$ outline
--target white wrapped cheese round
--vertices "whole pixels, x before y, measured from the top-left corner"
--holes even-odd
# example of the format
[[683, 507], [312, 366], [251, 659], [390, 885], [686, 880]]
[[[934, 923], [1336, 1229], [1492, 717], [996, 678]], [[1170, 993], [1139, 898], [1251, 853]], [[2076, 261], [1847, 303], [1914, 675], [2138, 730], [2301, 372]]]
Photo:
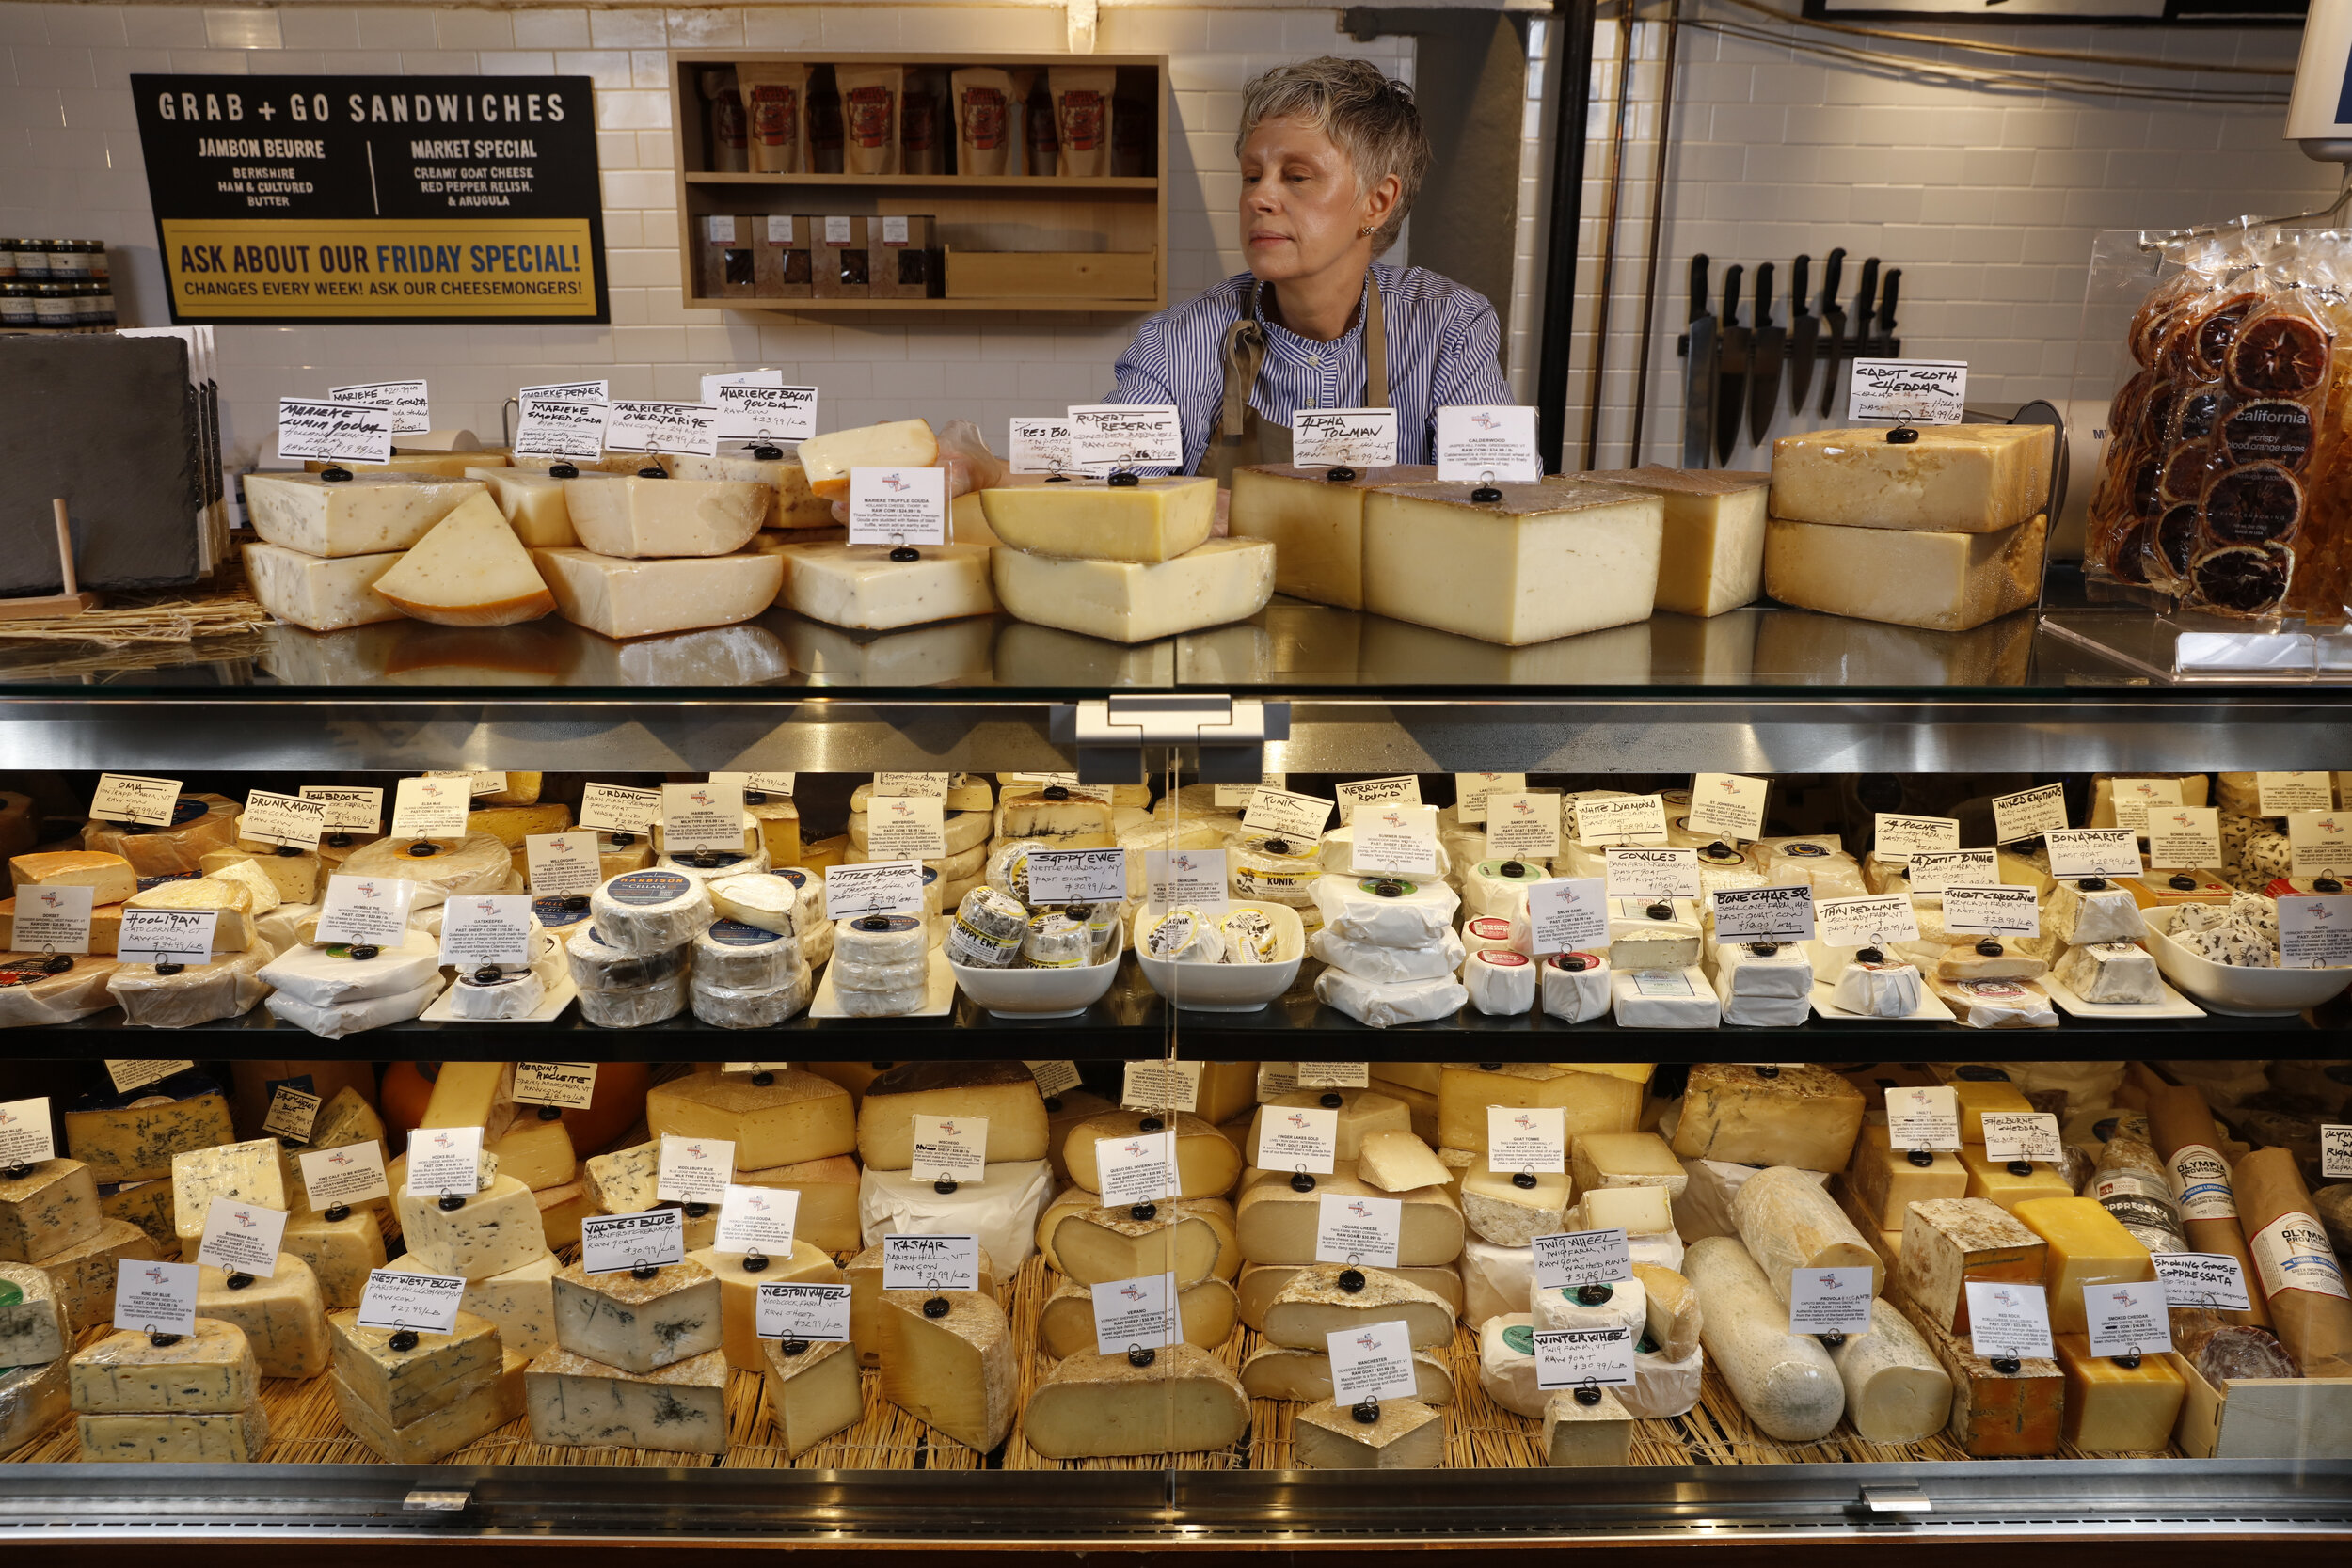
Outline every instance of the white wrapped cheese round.
[[1461, 978], [1470, 1005], [1481, 1013], [1491, 1016], [1525, 1015], [1535, 1007], [1537, 990], [1537, 969], [1531, 959], [1515, 952], [1490, 951], [1469, 955], [1461, 968]]
[[275, 955], [266, 945], [257, 945], [241, 952], [223, 955], [207, 963], [178, 966], [120, 963], [106, 979], [107, 990], [124, 1012], [126, 1023], [173, 1029], [245, 1014], [269, 995], [270, 988], [258, 974]]
[[1945, 1428], [1954, 1392], [1951, 1379], [1934, 1352], [1899, 1310], [1882, 1297], [1872, 1302], [1870, 1333], [1850, 1337], [1827, 1351], [1845, 1386], [1847, 1418], [1863, 1439], [1883, 1443], [1916, 1443]]
[[975, 968], [1009, 968], [1018, 957], [1028, 929], [1028, 912], [1023, 902], [1009, 894], [986, 885], [966, 893], [946, 935], [945, 947], [950, 961]]
[[1611, 1004], [1611, 972], [1605, 956], [1583, 951], [1549, 955], [1541, 961], [1541, 1003], [1544, 1013], [1572, 1024], [1592, 1022], [1608, 1014]]
[[1021, 943], [1020, 966], [1025, 968], [1076, 968], [1088, 964], [1092, 953], [1092, 940], [1087, 925], [1056, 911], [1032, 916]]
[[1864, 962], [1857, 960], [1844, 965], [1833, 989], [1832, 1004], [1844, 1011], [1867, 1016], [1902, 1018], [1919, 1010], [1923, 992], [1920, 972], [1912, 964], [1897, 962]]
[[1508, 918], [1525, 907], [1528, 888], [1549, 876], [1546, 863], [1534, 860], [1485, 860], [1471, 866], [1464, 878], [1461, 893], [1462, 908], [1472, 916], [1498, 915]]
[[1324, 875], [1315, 840], [1287, 837], [1253, 831], [1233, 841], [1228, 848], [1228, 874], [1232, 898], [1299, 907], [1312, 901], [1314, 885]]
[[765, 990], [787, 983], [803, 965], [797, 939], [731, 920], [719, 920], [695, 938], [692, 946], [692, 972], [697, 983], [741, 990]]
[[452, 987], [451, 1013], [453, 1018], [482, 1022], [511, 1022], [525, 1019], [546, 1000], [547, 987], [539, 975], [529, 969], [501, 972], [490, 969], [480, 974], [460, 974]]
[[740, 1029], [772, 1027], [796, 1016], [807, 1006], [815, 988], [810, 969], [801, 963], [779, 985], [756, 990], [744, 990], [709, 984], [698, 966], [690, 988], [691, 1011], [698, 1020], [717, 1027]]
[[765, 873], [771, 869], [767, 854], [763, 848], [752, 853], [719, 851], [683, 851], [675, 855], [665, 852], [656, 860], [654, 869], [674, 872], [705, 884], [724, 879]]
[[350, 944], [298, 944], [279, 953], [259, 972], [258, 977], [282, 995], [317, 1007], [406, 993], [439, 978], [437, 942], [423, 932], [412, 929], [405, 932], [399, 945], [376, 950], [365, 958], [355, 958]]
[[1442, 881], [1396, 878], [1371, 877], [1359, 879], [1325, 875], [1314, 884], [1314, 901], [1326, 927], [1351, 941], [1390, 947], [1418, 947], [1438, 939], [1451, 927], [1461, 898]]
[[1466, 950], [1470, 955], [1485, 951], [1522, 951], [1523, 935], [1516, 930], [1515, 922], [1503, 917], [1487, 915], [1469, 917], [1462, 924], [1460, 935]]
[[594, 924], [575, 927], [564, 942], [566, 963], [576, 986], [583, 995], [640, 989], [685, 974], [691, 959], [691, 944], [682, 942], [672, 948], [651, 953], [633, 953], [611, 943]]
[[274, 992], [263, 1001], [266, 1010], [275, 1018], [326, 1039], [338, 1039], [373, 1028], [416, 1018], [443, 991], [443, 981], [437, 969], [430, 980], [413, 990], [389, 995], [325, 1006], [308, 1004], [281, 992]]
[[[1352, 823], [1342, 825], [1326, 833], [1317, 845], [1317, 860], [1323, 871], [1345, 876], [1379, 874], [1377, 868], [1368, 868], [1360, 873], [1355, 863], [1355, 841]], [[1437, 846], [1434, 876], [1452, 881], [1456, 860], [1442, 840]]]
[[1535, 1328], [1532, 1317], [1523, 1311], [1488, 1317], [1479, 1326], [1479, 1376], [1481, 1387], [1497, 1405], [1529, 1418], [1541, 1418], [1551, 1393], [1539, 1387], [1534, 1338]]
[[1518, 1313], [1524, 1317], [1532, 1301], [1534, 1288], [1533, 1245], [1504, 1246], [1472, 1235], [1465, 1237], [1458, 1264], [1463, 1285], [1463, 1321], [1476, 1329], [1496, 1316]]
[[877, 972], [872, 983], [845, 984], [837, 969], [833, 972], [836, 999], [844, 1014], [850, 1017], [901, 1017], [914, 1012], [923, 1006], [928, 997], [927, 977], [918, 971], [910, 977], [900, 978], [906, 972], [898, 969]]
[[1182, 907], [1168, 910], [1145, 922], [1138, 944], [1143, 953], [1161, 961], [1220, 962], [1224, 955], [1224, 938], [1216, 921], [1196, 909]]
[[995, 844], [990, 848], [985, 863], [984, 879], [988, 886], [1009, 895], [1025, 906], [1030, 901], [1026, 862], [1031, 853], [1053, 847], [1038, 840], [1015, 839]]
[[1701, 1343], [1744, 1410], [1768, 1435], [1786, 1441], [1817, 1441], [1834, 1430], [1844, 1411], [1847, 1392], [1835, 1364], [1815, 1337], [1788, 1333], [1788, 1308], [1740, 1243], [1729, 1237], [1708, 1237], [1691, 1245], [1685, 1272], [1705, 1306]]
[[1275, 961], [1279, 946], [1279, 933], [1273, 918], [1258, 908], [1240, 907], [1214, 919], [1223, 948], [1219, 961], [1226, 963], [1266, 963]]
[[624, 1028], [648, 1027], [686, 1011], [689, 1000], [689, 979], [683, 973], [650, 986], [596, 992], [581, 990], [578, 997], [582, 1019], [600, 1027]]
[[1369, 980], [1390, 983], [1432, 979], [1456, 973], [1466, 956], [1466, 948], [1449, 927], [1428, 942], [1410, 947], [1383, 946], [1350, 941], [1327, 926], [1311, 938], [1307, 947], [1311, 955], [1327, 964]]
[[863, 1241], [867, 1246], [879, 1245], [887, 1234], [977, 1234], [983, 1253], [998, 1270], [1015, 1270], [1036, 1249], [1035, 1231], [1055, 1193], [1051, 1164], [1041, 1161], [987, 1163], [980, 1182], [951, 1183], [944, 1194], [931, 1179], [916, 1180], [907, 1171], [864, 1170], [859, 1184], [859, 1209]]
[[1327, 968], [1316, 979], [1314, 988], [1317, 1000], [1372, 1027], [1383, 1028], [1404, 1023], [1422, 1022], [1452, 1017], [1467, 1003], [1467, 992], [1450, 974], [1442, 978], [1391, 984], [1366, 980], [1338, 969]]
[[889, 969], [920, 969], [930, 946], [924, 922], [910, 914], [857, 916], [834, 922], [834, 968], [839, 978], [850, 979], [864, 972]]
[[1612, 1390], [1629, 1413], [1638, 1418], [1662, 1418], [1685, 1415], [1698, 1402], [1704, 1375], [1705, 1354], [1703, 1348], [1694, 1348], [1681, 1361], [1671, 1361], [1661, 1352], [1638, 1350], [1634, 1357], [1634, 1384], [1615, 1386]]
[[[338, 869], [339, 874], [360, 877], [389, 878], [416, 883], [411, 911], [437, 905], [450, 897], [503, 891], [513, 873], [512, 849], [489, 832], [469, 832], [461, 838], [430, 840], [379, 839], [354, 851]], [[428, 848], [430, 853], [419, 855], [419, 848]]]
[[714, 918], [712, 901], [704, 883], [675, 871], [648, 870], [628, 873], [609, 879], [591, 895], [591, 911], [596, 930], [606, 944], [637, 954], [661, 953], [690, 943]]

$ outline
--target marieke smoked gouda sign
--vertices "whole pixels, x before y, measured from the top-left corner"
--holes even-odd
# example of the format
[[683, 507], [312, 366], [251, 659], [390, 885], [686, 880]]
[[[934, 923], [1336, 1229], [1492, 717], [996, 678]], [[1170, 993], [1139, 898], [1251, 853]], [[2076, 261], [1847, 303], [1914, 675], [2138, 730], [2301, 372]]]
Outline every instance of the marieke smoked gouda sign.
[[133, 75], [132, 83], [173, 319], [176, 323], [429, 322], [603, 322], [609, 320], [592, 82], [589, 77]]

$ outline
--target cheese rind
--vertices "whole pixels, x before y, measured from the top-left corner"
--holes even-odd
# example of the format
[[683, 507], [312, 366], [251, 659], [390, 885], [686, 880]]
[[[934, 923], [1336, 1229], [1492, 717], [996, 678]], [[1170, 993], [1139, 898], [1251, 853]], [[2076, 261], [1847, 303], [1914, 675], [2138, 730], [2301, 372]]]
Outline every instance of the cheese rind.
[[1846, 1164], [1863, 1118], [1864, 1103], [1860, 1091], [1830, 1069], [1814, 1065], [1784, 1066], [1769, 1078], [1750, 1065], [1712, 1063], [1693, 1067], [1673, 1141], [1674, 1151], [1682, 1157], [1729, 1163], [1791, 1165], [1808, 1171], [1836, 1170]]
[[1875, 1297], [1884, 1286], [1884, 1268], [1876, 1252], [1834, 1200], [1808, 1173], [1787, 1165], [1762, 1170], [1745, 1181], [1732, 1202], [1732, 1213], [1741, 1240], [1777, 1294], [1788, 1300], [1793, 1274], [1820, 1269], [1867, 1267], [1871, 1274], [1870, 1291]]
[[959, 617], [992, 614], [999, 607], [991, 576], [991, 546], [977, 545], [923, 546], [914, 562], [892, 562], [890, 546], [839, 543], [791, 546], [775, 552], [786, 572], [778, 602], [809, 619], [858, 630], [888, 630]]
[[1197, 1451], [1229, 1448], [1249, 1430], [1248, 1398], [1233, 1374], [1207, 1350], [1180, 1342], [1159, 1348], [1147, 1366], [1136, 1367], [1126, 1354], [1104, 1355], [1087, 1350], [1065, 1357], [1032, 1392], [1023, 1415], [1022, 1435], [1030, 1448], [1046, 1458], [1072, 1459]]
[[1970, 1457], [2030, 1457], [2055, 1454], [2061, 1439], [2065, 1388], [2064, 1377], [2056, 1361], [2025, 1357], [2000, 1362], [1976, 1354], [1971, 1344], [1915, 1311], [1914, 1323], [1952, 1380], [1952, 1397], [1947, 1433]]
[[1982, 534], [2022, 524], [2048, 506], [2053, 438], [2046, 426], [1966, 424], [1920, 426], [1915, 442], [1895, 445], [1878, 429], [1825, 429], [1781, 437], [1774, 443], [1770, 500], [1773, 517], [1882, 531], [1945, 531]]
[[1897, 1267], [1898, 1293], [1916, 1318], [1955, 1333], [1967, 1333], [1969, 1322], [1965, 1285], [1970, 1282], [2041, 1283], [2044, 1274], [2047, 1243], [1996, 1205], [1979, 1197], [1914, 1202], [1904, 1215], [1901, 1246]]
[[1275, 549], [1263, 541], [1230, 538], [1210, 539], [1184, 554], [1154, 563], [1041, 556], [1001, 546], [993, 548], [991, 567], [995, 595], [1009, 612], [1024, 621], [1131, 644], [1243, 620], [1263, 609], [1274, 592]]
[[1073, 478], [1062, 483], [1018, 485], [979, 492], [988, 525], [1004, 546], [1046, 556], [1075, 557], [1150, 563], [1168, 561], [1197, 547], [1210, 537], [1216, 521], [1217, 488], [1214, 480], [1182, 475], [1143, 478], [1136, 484], [1113, 488], [1104, 478]]
[[1599, 471], [1563, 477], [1657, 495], [1662, 502], [1662, 538], [1655, 609], [1710, 618], [1752, 602], [1760, 594], [1770, 474], [1681, 470], [1654, 467], [1626, 470]]
[[2047, 532], [2045, 518], [2038, 516], [1994, 532], [1915, 532], [1879, 528], [1843, 528], [1774, 517], [1768, 524], [1764, 556], [1765, 592], [1781, 603], [1857, 619], [1947, 631], [1969, 630], [2037, 600]]
[[531, 559], [565, 619], [608, 637], [622, 639], [731, 625], [755, 617], [774, 603], [785, 574], [783, 562], [771, 555], [747, 554], [649, 560], [618, 559], [578, 548], [533, 548]]
[[375, 594], [415, 619], [453, 626], [503, 626], [535, 619], [555, 609], [555, 601], [523, 545], [488, 496], [477, 494], [452, 511], [372, 583]]

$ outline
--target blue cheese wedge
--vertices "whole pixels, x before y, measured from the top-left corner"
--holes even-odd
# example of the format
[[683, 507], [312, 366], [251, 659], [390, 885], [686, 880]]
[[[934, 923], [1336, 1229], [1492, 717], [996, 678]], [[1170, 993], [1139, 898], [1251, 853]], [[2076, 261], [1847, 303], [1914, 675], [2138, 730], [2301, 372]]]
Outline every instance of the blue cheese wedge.
[[212, 1414], [240, 1411], [256, 1403], [260, 1371], [244, 1332], [232, 1324], [199, 1317], [194, 1332], [159, 1346], [146, 1331], [120, 1330], [71, 1357], [69, 1375], [72, 1409], [84, 1415], [175, 1413]]
[[0, 1180], [0, 1261], [31, 1262], [45, 1260], [96, 1235], [105, 1222], [90, 1167], [76, 1160], [55, 1158], [36, 1164], [23, 1177]]
[[640, 1279], [631, 1271], [592, 1275], [576, 1262], [554, 1274], [551, 1295], [555, 1341], [567, 1352], [641, 1375], [721, 1348], [723, 1332], [719, 1276], [691, 1259], [658, 1269], [651, 1278]]
[[328, 1370], [329, 1342], [325, 1306], [316, 1276], [301, 1259], [281, 1251], [271, 1276], [230, 1275], [210, 1265], [199, 1268], [196, 1310], [199, 1317], [234, 1324], [245, 1332], [262, 1376], [308, 1380]]
[[268, 1438], [268, 1421], [263, 1408], [257, 1403], [233, 1411], [214, 1414], [182, 1413], [77, 1416], [80, 1463], [248, 1463], [258, 1461]]
[[217, 1198], [233, 1199], [282, 1211], [289, 1210], [284, 1169], [277, 1139], [265, 1138], [174, 1155], [172, 1166], [176, 1234], [183, 1241], [202, 1236], [212, 1202]]
[[545, 1352], [532, 1362], [524, 1374], [526, 1409], [534, 1441], [562, 1446], [628, 1448], [717, 1454], [726, 1451], [725, 1395], [728, 1369], [723, 1354], [715, 1349], [639, 1375], [559, 1348]]
[[394, 1348], [397, 1331], [360, 1326], [356, 1309], [334, 1312], [330, 1317], [332, 1371], [339, 1382], [392, 1427], [405, 1427], [434, 1412], [450, 1407], [501, 1375], [504, 1354], [496, 1324], [461, 1308], [451, 1333], [418, 1332], [406, 1349]]
[[18, 1367], [62, 1360], [72, 1349], [72, 1333], [47, 1273], [37, 1267], [19, 1264], [0, 1265], [0, 1364]]

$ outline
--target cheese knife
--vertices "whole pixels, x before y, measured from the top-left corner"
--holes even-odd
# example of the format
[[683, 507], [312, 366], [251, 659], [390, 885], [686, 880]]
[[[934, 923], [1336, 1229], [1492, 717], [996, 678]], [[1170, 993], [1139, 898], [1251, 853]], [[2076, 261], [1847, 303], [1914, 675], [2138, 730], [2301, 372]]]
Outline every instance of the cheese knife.
[[1780, 389], [1789, 329], [1772, 325], [1774, 263], [1768, 261], [1758, 264], [1756, 275], [1754, 336], [1748, 395], [1748, 430], [1751, 448], [1761, 445], [1773, 418]]
[[1825, 418], [1830, 412], [1847, 316], [1838, 296], [1845, 251], [1840, 247], [1833, 250], [1827, 258], [1822, 293], [1822, 316], [1824, 325], [1821, 352], [1828, 362], [1822, 372], [1824, 386], [1817, 412]]
[[1788, 353], [1789, 407], [1791, 414], [1802, 414], [1811, 384], [1821, 320], [1810, 312], [1807, 298], [1810, 255], [1798, 255], [1793, 261], [1791, 289], [1792, 323]]
[[1704, 253], [1692, 255], [1690, 264], [1690, 312], [1685, 347], [1687, 354], [1681, 466], [1686, 469], [1706, 468], [1711, 438], [1710, 420], [1714, 404], [1714, 373], [1716, 359], [1716, 320], [1709, 311], [1709, 258]]
[[1718, 465], [1727, 465], [1736, 445], [1740, 420], [1744, 412], [1746, 380], [1749, 368], [1752, 329], [1740, 325], [1740, 286], [1744, 267], [1736, 262], [1726, 269], [1720, 332], [1714, 419], [1714, 450]]
[[[1851, 361], [1863, 356], [1868, 347], [1878, 286], [1879, 258], [1871, 257], [1865, 260], [1845, 350], [1842, 356], [1847, 362], [1847, 377], [1850, 384], [1851, 373]], [[1825, 388], [1823, 413], [1832, 412], [1836, 381], [1834, 376], [1831, 385]]]

